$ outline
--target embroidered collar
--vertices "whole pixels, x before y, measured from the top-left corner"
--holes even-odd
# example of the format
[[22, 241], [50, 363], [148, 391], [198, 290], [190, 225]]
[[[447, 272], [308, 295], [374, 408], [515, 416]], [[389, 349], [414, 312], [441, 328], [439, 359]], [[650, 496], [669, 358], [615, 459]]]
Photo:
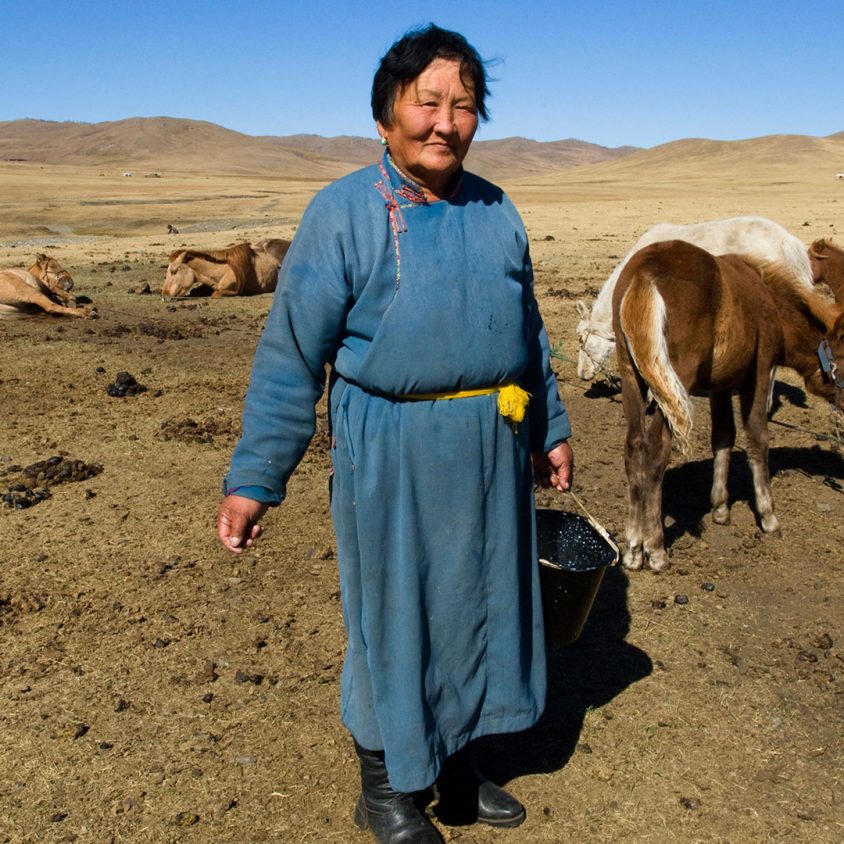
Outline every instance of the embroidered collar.
[[[385, 169], [389, 171], [389, 178], [392, 189], [398, 196], [417, 204], [431, 204], [431, 200], [427, 198], [421, 185], [402, 171], [393, 160], [388, 150], [385, 150], [381, 168], [383, 175], [387, 176]], [[455, 175], [454, 190], [444, 199], [451, 200], [458, 192], [462, 184], [463, 172], [462, 166]]]

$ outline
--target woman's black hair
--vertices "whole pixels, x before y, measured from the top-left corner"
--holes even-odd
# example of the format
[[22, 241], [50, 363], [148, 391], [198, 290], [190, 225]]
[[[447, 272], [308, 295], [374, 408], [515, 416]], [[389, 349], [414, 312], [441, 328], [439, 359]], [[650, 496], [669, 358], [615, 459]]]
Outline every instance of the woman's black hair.
[[471, 83], [480, 119], [488, 120], [486, 97], [488, 93], [488, 80], [484, 62], [474, 47], [459, 33], [443, 29], [432, 23], [424, 27], [411, 30], [393, 44], [381, 60], [374, 76], [371, 95], [371, 106], [374, 119], [386, 126], [392, 125], [395, 98], [402, 88], [417, 78], [432, 61], [438, 58], [452, 59], [461, 62], [461, 75], [466, 83]]

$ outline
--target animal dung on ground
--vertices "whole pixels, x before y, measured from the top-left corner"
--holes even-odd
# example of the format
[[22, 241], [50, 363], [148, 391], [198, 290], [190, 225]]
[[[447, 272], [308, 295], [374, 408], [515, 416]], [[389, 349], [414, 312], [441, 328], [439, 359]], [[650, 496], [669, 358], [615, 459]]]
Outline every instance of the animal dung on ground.
[[117, 374], [114, 382], [108, 384], [106, 389], [109, 396], [114, 397], [119, 397], [134, 396], [146, 391], [147, 387], [145, 385], [138, 383], [134, 376], [128, 372], [120, 370]]
[[198, 421], [191, 418], [175, 419], [168, 419], [161, 423], [158, 437], [165, 441], [173, 440], [185, 443], [209, 444], [214, 442], [215, 438], [224, 437], [232, 438], [238, 435], [237, 425], [228, 417], [208, 418]]
[[86, 463], [82, 460], [56, 455], [44, 460], [38, 461], [25, 467], [11, 465], [4, 469], [0, 469], [0, 474], [8, 483], [6, 490], [0, 497], [4, 507], [14, 509], [26, 509], [51, 497], [50, 487], [67, 482], [76, 482], [92, 478], [103, 471], [102, 465]]
[[23, 483], [14, 483], [8, 487], [6, 491], [2, 496], [3, 506], [7, 508], [22, 509], [26, 509], [41, 501], [51, 497], [51, 492], [46, 487], [32, 488], [27, 488]]

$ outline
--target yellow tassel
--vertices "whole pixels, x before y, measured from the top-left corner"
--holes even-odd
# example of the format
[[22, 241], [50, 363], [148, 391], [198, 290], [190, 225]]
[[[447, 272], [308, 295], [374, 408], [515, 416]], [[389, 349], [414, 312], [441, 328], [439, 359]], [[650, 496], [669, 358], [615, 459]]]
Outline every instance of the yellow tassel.
[[523, 420], [531, 395], [514, 383], [498, 387], [493, 387], [447, 392], [406, 394], [399, 398], [418, 401], [425, 400], [446, 400], [485, 395], [498, 392], [497, 406], [500, 413], [510, 424], [515, 433], [518, 428], [518, 424]]
[[515, 432], [519, 423], [523, 420], [530, 398], [530, 394], [515, 384], [509, 384], [500, 389], [498, 397], [498, 409], [502, 416], [508, 419]]

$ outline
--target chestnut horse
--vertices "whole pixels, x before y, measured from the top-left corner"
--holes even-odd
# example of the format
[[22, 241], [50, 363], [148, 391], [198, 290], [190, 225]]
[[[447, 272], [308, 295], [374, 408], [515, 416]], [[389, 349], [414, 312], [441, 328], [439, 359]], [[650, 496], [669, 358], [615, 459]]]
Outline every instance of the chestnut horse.
[[844, 304], [844, 251], [833, 243], [831, 239], [820, 239], [813, 242], [809, 250], [809, 254], [815, 283], [826, 283], [831, 290], [837, 302]]
[[[692, 427], [691, 395], [708, 395], [710, 402], [714, 463], [711, 501], [713, 521], [726, 525], [730, 518], [726, 481], [736, 431], [730, 395], [738, 391], [760, 526], [765, 533], [777, 532], [779, 526], [773, 511], [768, 463], [767, 398], [775, 366], [794, 368], [803, 378], [807, 391], [832, 401], [840, 412], [844, 405], [844, 337], [844, 306], [827, 301], [818, 291], [804, 286], [787, 268], [736, 255], [716, 257], [685, 241], [668, 241], [647, 246], [631, 258], [619, 278], [613, 298], [613, 320], [622, 385], [622, 401], [628, 427], [625, 450], [629, 508], [623, 564], [636, 570], [646, 563], [656, 572], [668, 567], [662, 523], [662, 480], [671, 455], [672, 439], [686, 452]], [[825, 372], [819, 364], [819, 345], [825, 338], [829, 352]]]
[[161, 292], [162, 297], [187, 296], [194, 286], [202, 284], [212, 288], [212, 297], [260, 294], [274, 292], [277, 283], [280, 264], [289, 242], [273, 239], [262, 241], [254, 246], [247, 242], [222, 250], [203, 252], [195, 250], [177, 250], [171, 253], [164, 283]]
[[580, 347], [577, 366], [578, 378], [592, 380], [598, 371], [604, 371], [615, 346], [615, 338], [612, 327], [612, 297], [617, 280], [628, 260], [642, 248], [652, 243], [677, 239], [696, 244], [714, 255], [741, 254], [771, 263], [781, 262], [788, 266], [808, 289], [813, 285], [812, 269], [806, 247], [801, 241], [778, 224], [766, 218], [757, 216], [743, 216], [684, 225], [657, 224], [643, 234], [614, 269], [603, 285], [591, 309], [581, 299], [575, 302], [580, 318], [577, 329]]
[[61, 304], [71, 307], [75, 307], [75, 299], [69, 292], [74, 288], [74, 282], [69, 272], [62, 267], [56, 259], [40, 252], [35, 258], [35, 263], [28, 268], [29, 273], [39, 279], [50, 292], [51, 297]]
[[0, 316], [5, 317], [26, 315], [39, 312], [63, 316], [85, 317], [97, 315], [94, 309], [84, 307], [76, 307], [76, 300], [69, 292], [73, 287], [73, 280], [68, 272], [53, 258], [43, 254], [38, 254], [34, 263], [28, 270], [16, 269], [0, 270]]

